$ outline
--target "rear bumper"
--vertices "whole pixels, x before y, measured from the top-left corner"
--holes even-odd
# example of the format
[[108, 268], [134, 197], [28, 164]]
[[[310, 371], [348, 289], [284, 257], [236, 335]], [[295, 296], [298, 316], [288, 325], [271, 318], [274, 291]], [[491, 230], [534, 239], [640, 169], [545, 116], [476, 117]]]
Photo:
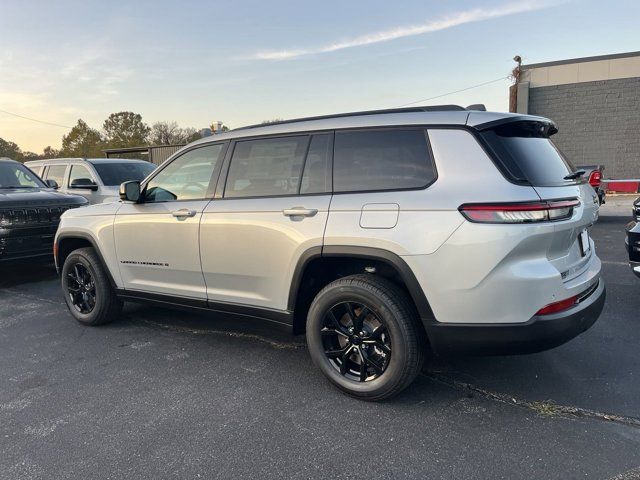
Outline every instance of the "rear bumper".
[[606, 293], [604, 283], [600, 278], [598, 286], [593, 292], [575, 307], [556, 314], [540, 316], [535, 316], [526, 323], [518, 324], [449, 324], [435, 322], [425, 326], [431, 346], [437, 354], [503, 355], [533, 353], [550, 349], [565, 343], [591, 327], [601, 314], [605, 301]]

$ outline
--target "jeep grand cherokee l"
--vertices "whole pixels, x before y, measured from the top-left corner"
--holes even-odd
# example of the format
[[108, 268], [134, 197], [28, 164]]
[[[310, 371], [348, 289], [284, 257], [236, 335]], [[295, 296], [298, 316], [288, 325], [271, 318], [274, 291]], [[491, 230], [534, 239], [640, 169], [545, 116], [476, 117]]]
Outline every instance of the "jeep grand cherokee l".
[[238, 318], [257, 317], [306, 333], [309, 352], [315, 364], [334, 385], [356, 397], [372, 400], [387, 398], [407, 387], [419, 372], [427, 345], [437, 352], [526, 353], [560, 345], [593, 325], [603, 308], [606, 290], [600, 276], [601, 264], [588, 233], [599, 209], [596, 195], [548, 138], [558, 130], [551, 120], [538, 117], [468, 110], [453, 105], [354, 113], [295, 120], [244, 128], [202, 139], [184, 147], [143, 182], [125, 182], [121, 187], [122, 203], [97, 205], [64, 214], [56, 239], [57, 258], [65, 300], [72, 315], [81, 323], [95, 326], [117, 318], [123, 301], [141, 301], [213, 311]]

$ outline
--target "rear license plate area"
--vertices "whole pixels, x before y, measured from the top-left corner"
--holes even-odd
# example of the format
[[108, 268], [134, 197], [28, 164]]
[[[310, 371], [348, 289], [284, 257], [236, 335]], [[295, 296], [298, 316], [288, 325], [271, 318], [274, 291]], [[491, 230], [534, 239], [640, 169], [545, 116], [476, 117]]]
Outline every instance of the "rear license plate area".
[[578, 239], [582, 256], [584, 257], [588, 255], [590, 252], [591, 248], [587, 229], [584, 229], [579, 235]]

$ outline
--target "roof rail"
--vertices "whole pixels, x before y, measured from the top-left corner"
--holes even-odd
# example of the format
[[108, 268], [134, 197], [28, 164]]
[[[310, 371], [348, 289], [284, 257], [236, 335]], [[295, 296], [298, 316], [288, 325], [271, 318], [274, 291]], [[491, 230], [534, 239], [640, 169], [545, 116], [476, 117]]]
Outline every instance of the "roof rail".
[[310, 121], [337, 118], [371, 115], [398, 113], [412, 113], [425, 112], [448, 111], [465, 111], [466, 109], [457, 105], [435, 105], [433, 106], [422, 106], [399, 108], [376, 110], [353, 112], [299, 118], [269, 122], [241, 127], [233, 129], [234, 131], [249, 129], [264, 126], [269, 126], [293, 123], [304, 121]]

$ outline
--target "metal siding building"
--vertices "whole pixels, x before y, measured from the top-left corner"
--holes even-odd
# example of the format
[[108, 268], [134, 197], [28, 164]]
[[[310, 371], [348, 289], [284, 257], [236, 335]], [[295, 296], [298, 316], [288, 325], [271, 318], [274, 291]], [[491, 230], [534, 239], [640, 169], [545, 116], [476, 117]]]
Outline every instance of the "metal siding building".
[[521, 72], [517, 88], [517, 111], [552, 118], [558, 125], [560, 132], [553, 137], [555, 143], [575, 165], [601, 164], [605, 166], [605, 177], [610, 178], [640, 178], [640, 51], [631, 53], [574, 59], [521, 66]]
[[108, 158], [119, 158], [123, 155], [129, 157], [130, 155], [134, 155], [157, 165], [159, 165], [169, 158], [174, 153], [184, 146], [186, 144], [176, 144], [172, 145], [135, 147], [116, 149], [108, 149], [104, 150], [105, 156]]

